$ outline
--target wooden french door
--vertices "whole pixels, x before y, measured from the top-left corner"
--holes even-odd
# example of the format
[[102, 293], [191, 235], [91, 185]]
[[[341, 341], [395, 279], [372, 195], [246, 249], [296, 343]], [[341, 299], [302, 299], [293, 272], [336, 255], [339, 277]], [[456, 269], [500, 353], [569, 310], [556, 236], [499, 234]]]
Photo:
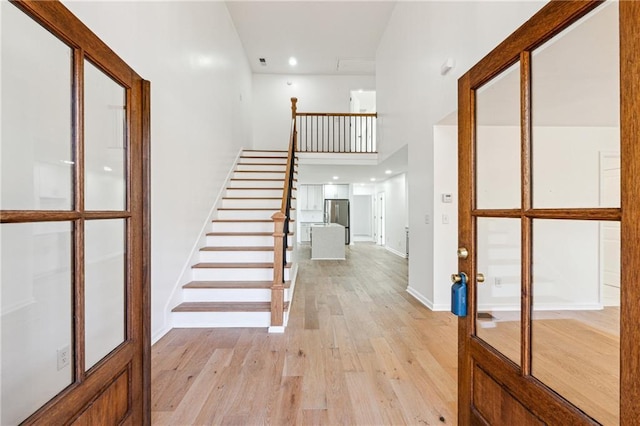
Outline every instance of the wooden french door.
[[94, 425], [149, 424], [150, 341], [149, 336], [149, 85], [58, 1], [2, 1], [2, 161], [1, 227], [2, 235], [2, 397], [1, 424]]
[[552, 1], [459, 79], [459, 276], [467, 277], [468, 315], [459, 319], [459, 424], [505, 425], [546, 424], [568, 425], [589, 424], [638, 424], [640, 417], [640, 290], [636, 274], [640, 271], [640, 46], [640, 2]]

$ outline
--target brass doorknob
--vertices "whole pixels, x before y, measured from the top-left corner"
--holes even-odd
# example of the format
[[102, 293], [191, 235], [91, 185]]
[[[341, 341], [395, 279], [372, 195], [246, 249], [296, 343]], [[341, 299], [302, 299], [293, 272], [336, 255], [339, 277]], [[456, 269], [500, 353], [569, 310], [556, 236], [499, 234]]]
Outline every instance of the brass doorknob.
[[479, 283], [483, 283], [485, 280], [485, 278], [483, 274], [482, 273], [478, 273], [476, 277], [477, 282]]
[[458, 283], [462, 281], [462, 279], [463, 275], [466, 281], [467, 277], [465, 273], [463, 272], [462, 272], [458, 274], [452, 274], [451, 277], [451, 281], [454, 283]]
[[460, 247], [459, 249], [458, 247], [457, 254], [458, 258], [463, 259], [467, 259], [467, 258], [469, 254], [468, 250], [464, 247]]

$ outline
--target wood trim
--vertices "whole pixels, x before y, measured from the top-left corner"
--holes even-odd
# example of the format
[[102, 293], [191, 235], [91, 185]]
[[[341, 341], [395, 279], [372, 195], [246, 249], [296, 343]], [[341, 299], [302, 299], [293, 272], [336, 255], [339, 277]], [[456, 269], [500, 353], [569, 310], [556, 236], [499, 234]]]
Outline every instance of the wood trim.
[[522, 51], [529, 51], [546, 41], [561, 31], [569, 24], [598, 6], [603, 0], [565, 0], [561, 1], [552, 1], [548, 3], [538, 12], [468, 71], [471, 81], [471, 88], [476, 89], [517, 61]]
[[[459, 109], [458, 118], [459, 122], [458, 131], [459, 146], [458, 151], [459, 189], [459, 246], [467, 248], [470, 254], [468, 259], [459, 259], [458, 264], [459, 271], [466, 271], [474, 263], [475, 247], [471, 223], [471, 213], [473, 208], [474, 192], [470, 184], [475, 162], [473, 156], [473, 118], [472, 93], [470, 89], [470, 79], [467, 73], [458, 82], [458, 103]], [[468, 311], [468, 317], [458, 317], [458, 423], [462, 425], [470, 424], [471, 418], [470, 408], [472, 404], [472, 364], [468, 342], [473, 330], [474, 317]], [[473, 306], [475, 302], [475, 295], [468, 286], [468, 306]]]
[[151, 307], [151, 187], [151, 82], [142, 79], [142, 121], [141, 125], [142, 137], [142, 186], [143, 190], [142, 199], [143, 220], [142, 227], [142, 264], [143, 268], [142, 289], [143, 308], [142, 312], [143, 324], [141, 337], [143, 349], [142, 355], [143, 377], [142, 389], [143, 425], [151, 425]]
[[621, 113], [621, 203], [622, 207], [621, 242], [621, 282], [629, 285], [621, 285], [621, 306], [620, 317], [621, 321], [620, 350], [621, 355], [620, 412], [621, 425], [629, 425], [636, 424], [640, 418], [640, 352], [640, 330], [638, 323], [640, 316], [640, 286], [637, 281], [637, 275], [640, 270], [640, 249], [638, 245], [640, 238], [640, 185], [640, 113], [640, 28], [640, 1], [619, 1], [620, 19], [620, 79]]
[[1, 212], [1, 223], [14, 223], [37, 222], [64, 221], [72, 221], [80, 219], [125, 219], [131, 217], [131, 213], [116, 211], [93, 211], [89, 212], [67, 211], [33, 210], [26, 211], [12, 210], [5, 210]]
[[[109, 74], [126, 87], [131, 86], [127, 82], [136, 77], [140, 79], [123, 60], [58, 1], [18, 0], [9, 0], [14, 4], [71, 47], [84, 49], [83, 53], [102, 69], [104, 63], [109, 65]], [[75, 25], [64, 25], [72, 21]]]
[[514, 209], [477, 209], [472, 211], [471, 215], [475, 217], [489, 217], [520, 218], [525, 217], [533, 219], [551, 219], [576, 220], [620, 221], [622, 217], [620, 208], [573, 208], [571, 209], [530, 209], [526, 210]]
[[[69, 424], [71, 419], [78, 416], [95, 398], [97, 392], [104, 388], [106, 383], [110, 383], [111, 372], [99, 367], [99, 366], [109, 363], [116, 365], [127, 365], [127, 361], [133, 357], [134, 350], [132, 342], [125, 342], [117, 348], [92, 368], [90, 373], [82, 383], [76, 383], [61, 392], [25, 421], [22, 425], [40, 425]], [[64, 404], [58, 403], [67, 397], [73, 399], [73, 404]], [[81, 407], [80, 411], [77, 407]]]
[[[532, 299], [532, 219], [524, 215], [521, 219], [521, 330], [520, 367], [523, 375], [529, 375], [531, 371], [531, 331]], [[531, 157], [531, 76], [531, 53], [526, 51], [521, 53], [520, 57], [521, 89], [520, 93], [521, 103], [521, 206], [524, 211], [530, 211], [532, 202]]]
[[[596, 422], [532, 376], [521, 376], [521, 368], [481, 340], [474, 337], [470, 343], [470, 351], [474, 361], [481, 361], [478, 365], [497, 382], [503, 386], [513, 397], [539, 418], [548, 422], [553, 419], [554, 424], [589, 425], [599, 425]], [[532, 406], [524, 401], [536, 401], [536, 406]]]

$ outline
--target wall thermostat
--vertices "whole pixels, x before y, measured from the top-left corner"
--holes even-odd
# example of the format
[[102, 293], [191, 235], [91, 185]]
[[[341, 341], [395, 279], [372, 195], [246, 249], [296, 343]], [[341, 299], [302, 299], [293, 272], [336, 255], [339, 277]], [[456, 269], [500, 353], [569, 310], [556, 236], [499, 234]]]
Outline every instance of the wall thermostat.
[[441, 194], [442, 203], [452, 203], [452, 194], [450, 193], [445, 193]]

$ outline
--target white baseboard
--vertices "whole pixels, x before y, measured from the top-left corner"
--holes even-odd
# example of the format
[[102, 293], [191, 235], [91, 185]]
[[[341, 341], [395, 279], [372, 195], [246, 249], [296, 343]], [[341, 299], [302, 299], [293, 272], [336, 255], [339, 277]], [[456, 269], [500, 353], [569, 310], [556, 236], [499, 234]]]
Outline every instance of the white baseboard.
[[280, 334], [285, 332], [285, 326], [270, 326], [268, 329], [268, 333], [275, 333]]
[[153, 345], [156, 343], [173, 328], [170, 326], [165, 326], [154, 334], [151, 339], [151, 345]]
[[398, 256], [406, 259], [407, 257], [406, 253], [402, 253], [388, 246], [384, 246], [386, 250]]

